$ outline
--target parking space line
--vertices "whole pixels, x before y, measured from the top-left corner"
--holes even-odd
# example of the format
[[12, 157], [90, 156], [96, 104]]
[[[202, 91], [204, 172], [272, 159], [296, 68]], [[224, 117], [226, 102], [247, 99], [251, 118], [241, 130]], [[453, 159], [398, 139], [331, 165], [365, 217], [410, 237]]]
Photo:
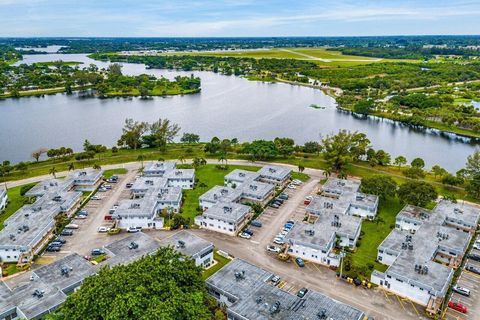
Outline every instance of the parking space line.
[[417, 315], [420, 316], [420, 315], [417, 309], [414, 304], [411, 300], [407, 299], [409, 301]]
[[395, 295], [397, 299], [405, 312], [406, 310], [402, 302], [403, 301], [401, 301], [399, 296]]

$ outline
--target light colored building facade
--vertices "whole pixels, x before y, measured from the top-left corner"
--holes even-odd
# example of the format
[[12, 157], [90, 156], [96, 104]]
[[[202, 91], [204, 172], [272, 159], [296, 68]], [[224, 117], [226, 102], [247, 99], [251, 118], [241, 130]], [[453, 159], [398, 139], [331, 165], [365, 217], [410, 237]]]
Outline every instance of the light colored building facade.
[[193, 169], [177, 169], [174, 161], [166, 162], [152, 162], [147, 165], [144, 171], [144, 176], [137, 178], [130, 189], [132, 199], [124, 200], [120, 201], [119, 205], [111, 217], [116, 220], [119, 228], [123, 229], [130, 228], [163, 229], [164, 224], [163, 218], [159, 215], [165, 210], [170, 214], [174, 214], [179, 212], [182, 204], [182, 189], [189, 189], [193, 188], [195, 179], [195, 174]]
[[227, 311], [227, 319], [232, 320], [282, 319], [288, 320], [309, 319], [363, 320], [365, 315], [362, 311], [333, 299], [318, 292], [311, 290], [302, 298], [281, 289], [271, 282], [274, 274], [240, 259], [235, 259], [206, 280], [207, 291], [221, 304], [225, 306]]
[[3, 188], [0, 188], [0, 211], [6, 208], [8, 200], [8, 197], [7, 190]]
[[469, 243], [479, 221], [480, 210], [473, 205], [452, 203], [448, 201], [440, 201], [432, 211], [408, 205], [397, 215], [395, 228], [378, 248], [377, 260], [389, 267], [385, 273], [375, 271], [371, 277], [371, 281], [383, 288], [426, 307], [428, 312], [435, 314], [442, 304], [453, 277], [454, 271], [460, 265]]
[[[275, 196], [275, 187], [290, 179], [291, 170], [280, 166], [266, 166], [257, 172], [235, 169], [224, 177], [224, 186], [216, 186], [211, 189], [199, 197], [199, 205], [204, 211], [203, 215], [195, 217], [195, 223], [202, 228], [210, 229], [214, 231], [225, 233], [231, 235], [236, 235], [248, 222], [252, 215], [252, 210], [246, 204], [254, 203], [264, 206]], [[268, 177], [265, 173], [269, 173]]]

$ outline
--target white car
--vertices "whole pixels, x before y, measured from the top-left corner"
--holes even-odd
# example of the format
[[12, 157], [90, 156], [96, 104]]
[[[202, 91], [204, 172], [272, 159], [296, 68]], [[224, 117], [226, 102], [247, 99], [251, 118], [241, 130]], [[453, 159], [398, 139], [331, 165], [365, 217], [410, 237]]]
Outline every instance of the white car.
[[287, 186], [289, 187], [287, 188], [292, 189], [296, 189], [297, 187], [295, 185], [291, 184]]
[[276, 253], [280, 253], [281, 249], [278, 247], [272, 245], [268, 245], [270, 246], [267, 246], [266, 250], [270, 252]]
[[474, 243], [473, 248], [477, 250], [480, 250], [480, 243]]
[[242, 238], [246, 239], [250, 239], [251, 237], [249, 234], [242, 232], [239, 236]]
[[283, 238], [275, 238], [273, 242], [276, 244], [282, 245], [286, 243], [285, 242]]
[[77, 215], [76, 214], [75, 219], [85, 219], [88, 217], [84, 215], [79, 215], [81, 214]]
[[143, 229], [140, 227], [128, 227], [127, 230], [128, 233], [134, 233], [139, 232]]
[[285, 236], [287, 235], [289, 231], [285, 229], [283, 229], [281, 233], [280, 234], [280, 235]]
[[97, 196], [93, 196], [89, 199], [94, 200], [101, 200], [101, 198]]
[[96, 230], [100, 233], [105, 233], [109, 231], [109, 228], [108, 228], [104, 226], [101, 226]]
[[65, 227], [65, 229], [77, 229], [80, 227], [76, 224], [67, 224]]

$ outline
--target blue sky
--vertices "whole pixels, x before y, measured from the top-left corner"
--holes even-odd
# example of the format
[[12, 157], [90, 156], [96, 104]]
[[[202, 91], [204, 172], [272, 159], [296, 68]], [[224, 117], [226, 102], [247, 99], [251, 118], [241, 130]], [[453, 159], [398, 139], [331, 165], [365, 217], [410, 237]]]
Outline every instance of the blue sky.
[[341, 0], [312, 1], [294, 0], [193, 0], [189, 1], [181, 0], [62, 0], [0, 0], [0, 36], [149, 36], [153, 37], [172, 36], [330, 36], [424, 34], [480, 34], [480, 1], [461, 0], [457, 1], [431, 0], [402, 1], [366, 0], [359, 1]]

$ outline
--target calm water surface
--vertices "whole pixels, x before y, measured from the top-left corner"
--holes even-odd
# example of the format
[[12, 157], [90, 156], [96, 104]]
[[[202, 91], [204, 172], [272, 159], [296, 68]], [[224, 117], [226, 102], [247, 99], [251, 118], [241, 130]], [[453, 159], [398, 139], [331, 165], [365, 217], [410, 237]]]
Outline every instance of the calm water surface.
[[[84, 139], [89, 139], [92, 143], [113, 146], [120, 135], [124, 120], [128, 117], [138, 120], [151, 122], [161, 118], [167, 118], [181, 126], [183, 132], [196, 132], [204, 142], [215, 136], [222, 138], [238, 138], [241, 142], [256, 139], [272, 139], [276, 137], [292, 137], [298, 143], [319, 139], [323, 135], [336, 132], [340, 129], [356, 130], [367, 134], [375, 148], [383, 148], [394, 156], [403, 154], [410, 160], [417, 156], [425, 159], [428, 165], [438, 164], [453, 172], [464, 165], [466, 157], [474, 151], [477, 145], [431, 131], [415, 130], [383, 119], [360, 119], [337, 110], [335, 100], [319, 90], [284, 84], [272, 84], [250, 81], [234, 76], [224, 76], [208, 72], [193, 72], [203, 80], [200, 94], [142, 100], [138, 98], [101, 99], [91, 98], [80, 98], [75, 94], [70, 96], [63, 94], [0, 101], [0, 160], [7, 159], [13, 162], [29, 160], [31, 151], [39, 147], [51, 148], [65, 146], [81, 150]], [[62, 60], [82, 62], [86, 64], [94, 63], [103, 69], [108, 63], [94, 61], [81, 54], [26, 55], [22, 63]], [[163, 70], [149, 70], [140, 64], [124, 64], [123, 73], [134, 75], [145, 73], [172, 78], [177, 75], [190, 75], [190, 72], [183, 72]], [[310, 109], [311, 104], [325, 105], [325, 109]]]

